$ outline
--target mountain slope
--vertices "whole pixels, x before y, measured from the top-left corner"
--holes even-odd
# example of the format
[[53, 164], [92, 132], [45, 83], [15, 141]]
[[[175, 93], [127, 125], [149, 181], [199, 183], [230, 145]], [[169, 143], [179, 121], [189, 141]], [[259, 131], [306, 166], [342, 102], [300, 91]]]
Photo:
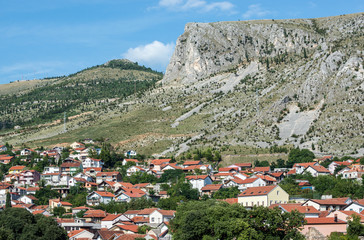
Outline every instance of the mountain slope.
[[364, 109], [363, 105], [364, 75], [363, 63], [364, 55], [364, 13], [316, 19], [271, 20], [209, 23], [191, 23], [186, 25], [185, 33], [181, 35], [177, 41], [176, 48], [161, 84], [147, 90], [142, 95], [132, 95], [95, 109], [88, 115], [70, 121], [68, 133], [61, 133], [61, 124], [2, 138], [15, 143], [28, 142], [35, 146], [68, 142], [87, 137], [108, 137], [118, 150], [135, 149], [141, 153], [162, 155], [181, 154], [192, 147], [221, 149], [225, 153], [234, 156], [269, 152], [269, 147], [276, 145], [294, 145], [311, 149], [320, 154], [364, 154]]
[[[125, 60], [114, 60], [102, 65], [93, 67], [71, 75], [66, 77], [36, 81], [38, 85], [30, 88], [24, 87], [23, 91], [11, 94], [2, 95], [0, 103], [0, 129], [11, 128], [17, 125], [22, 127], [37, 124], [44, 123], [61, 118], [64, 112], [71, 116], [90, 111], [96, 107], [119, 98], [124, 98], [132, 94], [136, 91], [141, 91], [149, 88], [153, 86], [155, 82], [161, 79], [162, 75], [149, 69]], [[9, 90], [9, 85], [3, 87]], [[32, 81], [22, 82], [24, 84]]]

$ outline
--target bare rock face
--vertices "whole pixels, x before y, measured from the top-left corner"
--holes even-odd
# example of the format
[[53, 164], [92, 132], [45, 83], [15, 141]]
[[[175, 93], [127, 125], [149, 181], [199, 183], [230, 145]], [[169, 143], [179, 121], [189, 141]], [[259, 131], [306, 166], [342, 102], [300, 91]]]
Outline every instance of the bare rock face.
[[[207, 23], [188, 23], [185, 28], [185, 32], [178, 38], [175, 51], [167, 68], [165, 76], [163, 80], [163, 84], [176, 83], [190, 83], [238, 66], [247, 61], [256, 60], [268, 57], [272, 58], [291, 53], [302, 55], [307, 55], [307, 52], [314, 51], [318, 49], [326, 51], [328, 53], [332, 51], [333, 43], [354, 32], [362, 31], [363, 21], [363, 14], [359, 14], [352, 17], [342, 18], [337, 17], [317, 19], [289, 20], [275, 20]], [[322, 66], [322, 71], [329, 74], [337, 68], [335, 61], [339, 61], [343, 54], [337, 54], [327, 59], [326, 65]]]
[[[178, 38], [175, 50], [162, 81], [164, 88], [173, 90], [180, 103], [185, 99], [192, 102], [178, 115], [171, 127], [187, 127], [182, 125], [193, 121], [190, 119], [204, 116], [204, 123], [197, 132], [203, 132], [205, 144], [210, 140], [213, 145], [244, 145], [265, 146], [293, 144], [300, 147], [309, 148], [317, 153], [364, 154], [364, 97], [364, 13], [314, 19], [273, 20], [228, 22], [206, 23], [190, 23], [186, 25], [184, 33]], [[164, 98], [165, 104], [174, 103], [170, 99]]]

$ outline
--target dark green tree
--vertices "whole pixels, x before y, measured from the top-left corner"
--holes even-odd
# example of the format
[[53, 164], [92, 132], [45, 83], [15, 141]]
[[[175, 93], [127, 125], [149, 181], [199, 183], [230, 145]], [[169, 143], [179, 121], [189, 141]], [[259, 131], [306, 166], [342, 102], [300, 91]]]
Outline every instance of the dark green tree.
[[7, 192], [6, 195], [6, 203], [5, 207], [7, 208], [11, 208], [12, 207], [11, 202], [11, 197], [10, 192]]

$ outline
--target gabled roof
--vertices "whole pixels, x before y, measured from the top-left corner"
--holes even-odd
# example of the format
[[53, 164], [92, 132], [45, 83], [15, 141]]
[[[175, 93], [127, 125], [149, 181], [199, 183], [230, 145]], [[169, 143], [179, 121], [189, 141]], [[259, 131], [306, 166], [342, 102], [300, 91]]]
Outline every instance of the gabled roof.
[[200, 161], [185, 161], [183, 164], [183, 166], [194, 165], [198, 165], [202, 162]]
[[129, 231], [136, 233], [138, 232], [138, 226], [136, 225], [123, 225], [119, 224], [117, 225], [120, 229], [124, 230]]
[[138, 163], [140, 162], [136, 159], [123, 159], [127, 162], [133, 162]]
[[152, 213], [156, 210], [158, 210], [158, 208], [147, 208], [145, 209], [144, 209], [138, 212], [138, 215], [148, 215]]
[[100, 167], [87, 167], [89, 168], [86, 168], [82, 171], [85, 173], [91, 170], [93, 170], [97, 172], [101, 172], [102, 170], [102, 168]]
[[148, 217], [136, 216], [132, 218], [132, 221], [135, 223], [149, 223], [149, 219]]
[[121, 216], [123, 214], [110, 214], [106, 216], [106, 217], [101, 220], [103, 221], [112, 221]]
[[266, 195], [273, 190], [273, 189], [278, 186], [273, 185], [271, 186], [253, 187], [247, 188], [246, 190], [239, 194], [239, 197], [252, 196], [257, 196]]
[[265, 181], [272, 182], [276, 182], [278, 181], [274, 178], [267, 175], [256, 174], [258, 175], [255, 175], [259, 178], [260, 178]]
[[312, 201], [321, 205], [337, 205], [344, 206], [349, 205], [345, 202], [350, 198], [347, 197], [343, 197], [345, 198], [340, 198], [324, 199], [311, 199], [307, 201]]
[[287, 175], [297, 174], [296, 173], [296, 169], [292, 169], [288, 171]]
[[330, 173], [330, 171], [324, 167], [320, 165], [316, 165], [314, 166], [308, 166], [307, 168], [311, 167], [313, 169], [318, 172], [323, 173]]
[[232, 170], [240, 171], [239, 170], [239, 168], [237, 167], [226, 167], [224, 168], [219, 168], [219, 170], [217, 171], [222, 172], [228, 172]]
[[229, 199], [224, 199], [220, 201], [224, 201], [230, 204], [233, 204], [238, 203], [238, 198], [227, 198]]
[[108, 215], [107, 214], [105, 211], [101, 210], [95, 210], [91, 209], [93, 210], [89, 210], [84, 213], [84, 217], [87, 218], [89, 217], [94, 218], [104, 218]]
[[335, 222], [335, 218], [329, 218], [325, 217], [323, 218], [305, 218], [306, 222], [307, 222], [306, 225], [323, 224], [346, 224], [346, 222], [339, 219], [338, 218]]
[[308, 168], [306, 167], [316, 165], [319, 163], [315, 162], [307, 162], [305, 163], [296, 163], [292, 166], [295, 168], [295, 167], [299, 167], [299, 166], [304, 168]]
[[111, 172], [97, 172], [96, 177], [100, 177], [106, 175], [107, 176], [111, 176], [121, 174], [119, 172], [115, 171]]
[[81, 163], [79, 162], [72, 162], [74, 163], [70, 162], [64, 162], [63, 164], [62, 162], [61, 168], [68, 168], [75, 167], [73, 168], [77, 167], [77, 168], [81, 166]]
[[23, 170], [23, 169], [27, 167], [25, 166], [20, 166], [16, 165], [18, 166], [12, 166], [9, 170], [9, 171], [16, 170]]
[[284, 173], [282, 172], [276, 172], [272, 173], [269, 173], [269, 175], [274, 176], [272, 177], [278, 178], [282, 176], [283, 176]]
[[170, 159], [155, 159], [151, 161], [151, 164], [156, 165], [160, 165], [164, 163], [168, 163], [172, 160]]
[[109, 192], [101, 191], [95, 191], [93, 192], [103, 197], [113, 197], [111, 198], [115, 197], [115, 195]]
[[221, 187], [222, 189], [222, 184], [209, 184], [201, 188], [201, 191], [212, 191], [216, 190], [216, 191], [220, 189]]
[[207, 178], [208, 177], [210, 176], [208, 175], [192, 175], [184, 177], [189, 180], [203, 180]]
[[171, 210], [156, 210], [164, 216], [174, 216], [176, 212], [177, 211]]
[[255, 172], [269, 172], [270, 171], [270, 167], [256, 167], [252, 170]]
[[279, 207], [283, 209], [288, 212], [293, 212], [291, 211], [296, 210], [301, 213], [306, 214], [318, 214], [321, 212], [317, 210], [317, 209], [312, 206], [301, 206], [301, 204], [279, 204]]

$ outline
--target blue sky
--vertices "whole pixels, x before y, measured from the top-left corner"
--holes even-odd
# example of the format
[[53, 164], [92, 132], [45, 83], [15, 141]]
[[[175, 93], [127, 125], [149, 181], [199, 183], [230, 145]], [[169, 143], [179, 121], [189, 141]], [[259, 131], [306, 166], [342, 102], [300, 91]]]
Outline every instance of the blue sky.
[[297, 0], [263, 0], [259, 1], [249, 0], [80, 0], [18, 0], [10, 1], [0, 0], [0, 83], [6, 83], [17, 80], [40, 78], [70, 74], [85, 68], [104, 63], [111, 59], [126, 58], [157, 70], [164, 72], [174, 48], [176, 40], [184, 31], [184, 27], [187, 22], [207, 22], [262, 19], [310, 18], [364, 12], [364, 0], [348, 0], [344, 1], [328, 0], [313, 0], [309, 1]]

